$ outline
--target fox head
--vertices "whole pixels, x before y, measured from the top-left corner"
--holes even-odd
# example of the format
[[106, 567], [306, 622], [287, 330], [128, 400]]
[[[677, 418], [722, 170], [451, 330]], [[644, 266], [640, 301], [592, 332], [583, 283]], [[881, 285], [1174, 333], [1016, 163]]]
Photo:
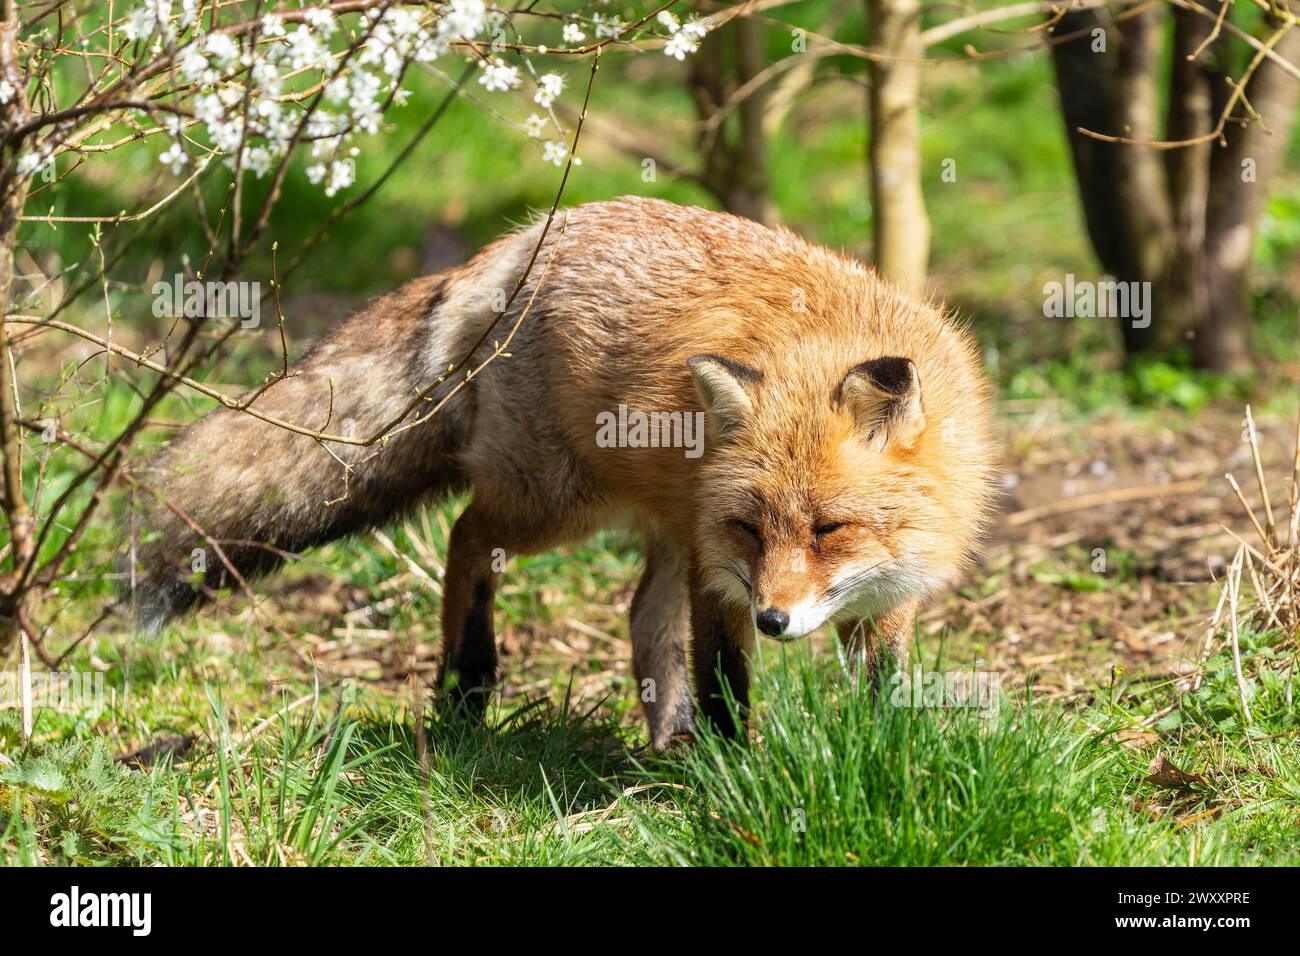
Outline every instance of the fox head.
[[757, 631], [779, 640], [803, 637], [829, 620], [874, 617], [912, 596], [922, 596], [951, 581], [980, 527], [984, 478], [962, 462], [961, 424], [933, 414], [917, 364], [909, 357], [888, 355], [839, 364], [809, 345], [801, 356], [790, 355], [776, 373], [716, 355], [696, 355], [686, 362], [709, 418], [708, 452], [702, 464], [697, 513], [697, 558], [704, 585], [720, 592], [736, 606], [748, 604]]

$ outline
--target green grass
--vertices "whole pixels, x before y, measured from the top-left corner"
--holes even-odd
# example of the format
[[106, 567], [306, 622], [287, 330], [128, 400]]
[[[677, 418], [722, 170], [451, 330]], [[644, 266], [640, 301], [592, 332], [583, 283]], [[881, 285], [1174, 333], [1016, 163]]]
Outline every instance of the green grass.
[[[1167, 865], [1284, 862], [1297, 860], [1298, 778], [1285, 741], [1253, 746], [1217, 728], [1168, 737], [1158, 745], [1178, 767], [1206, 778], [1171, 796], [1145, 780], [1154, 748], [1133, 749], [1121, 743], [1136, 714], [1131, 707], [1089, 708], [1079, 714], [1048, 705], [1005, 700], [993, 716], [976, 709], [903, 708], [843, 681], [828, 695], [825, 670], [783, 666], [768, 676], [761, 745], [746, 749], [709, 737], [687, 759], [682, 772], [688, 787], [678, 816], [646, 813], [639, 832], [647, 861], [699, 865]], [[1238, 777], [1252, 771], [1222, 762], [1227, 758], [1248, 762], [1251, 756], [1275, 773], [1257, 772], [1246, 798], [1237, 798]], [[1253, 732], [1297, 726], [1293, 708], [1271, 711]], [[1186, 822], [1200, 812], [1216, 813], [1216, 823]], [[1202, 697], [1196, 694], [1183, 705], [1194, 710]]]
[[686, 770], [695, 797], [685, 804], [684, 827], [663, 826], [658, 817], [647, 818], [651, 860], [708, 865], [985, 865], [1110, 862], [1120, 858], [1109, 834], [1101, 841], [1089, 829], [1097, 795], [1087, 781], [1092, 771], [1108, 762], [1108, 750], [1061, 715], [1032, 708], [1003, 707], [997, 716], [899, 706], [851, 684], [827, 695], [823, 674], [792, 669], [769, 682], [770, 705], [762, 726], [763, 744], [746, 753], [712, 738], [689, 757]]
[[[136, 770], [111, 761], [105, 736], [76, 733], [29, 748], [17, 747], [12, 711], [0, 723], [13, 762], [0, 771], [0, 859], [12, 864], [325, 865], [377, 864], [962, 865], [1152, 865], [1294, 863], [1300, 860], [1300, 777], [1290, 757], [1298, 720], [1284, 684], [1271, 676], [1254, 687], [1252, 728], [1243, 734], [1227, 655], [1212, 660], [1205, 683], [1140, 739], [1135, 721], [1173, 699], [1168, 689], [1112, 686], [1080, 708], [996, 696], [997, 708], [914, 707], [888, 685], [876, 695], [832, 663], [798, 651], [770, 653], [758, 684], [754, 741], [745, 747], [705, 733], [695, 748], [660, 758], [639, 747], [639, 734], [602, 704], [576, 709], [565, 696], [499, 707], [487, 727], [468, 727], [440, 715], [379, 708], [360, 700], [353, 685], [286, 703], [266, 718], [239, 717], [209, 686], [203, 733], [183, 758]], [[1186, 787], [1167, 788], [1146, 780], [1151, 759], [1158, 754], [1189, 775]], [[1261, 636], [1243, 648], [1249, 666], [1276, 654]]]

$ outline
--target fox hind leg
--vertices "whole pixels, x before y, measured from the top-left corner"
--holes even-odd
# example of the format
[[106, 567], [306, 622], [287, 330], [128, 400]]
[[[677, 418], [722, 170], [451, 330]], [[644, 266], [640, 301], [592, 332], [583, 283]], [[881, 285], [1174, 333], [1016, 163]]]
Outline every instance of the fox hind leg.
[[650, 539], [646, 547], [646, 568], [632, 602], [630, 621], [634, 672], [641, 701], [647, 718], [652, 746], [658, 750], [667, 749], [675, 740], [692, 736], [695, 730], [694, 710], [686, 664], [686, 646], [690, 632], [689, 595], [687, 583], [688, 561], [682, 549], [666, 541]]
[[497, 563], [501, 555], [526, 551], [516, 523], [501, 520], [476, 501], [470, 504], [457, 520], [452, 531], [444, 580], [442, 617], [443, 651], [438, 687], [447, 691], [452, 702], [470, 715], [481, 716], [497, 678], [498, 657], [493, 620], [494, 602], [498, 576], [502, 569]]

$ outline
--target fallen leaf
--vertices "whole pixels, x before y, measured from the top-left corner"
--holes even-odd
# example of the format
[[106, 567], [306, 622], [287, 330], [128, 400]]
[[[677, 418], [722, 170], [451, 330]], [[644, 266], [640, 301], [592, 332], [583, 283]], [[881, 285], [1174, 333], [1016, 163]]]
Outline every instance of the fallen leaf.
[[1205, 778], [1198, 774], [1190, 774], [1175, 766], [1164, 754], [1160, 754], [1151, 762], [1146, 782], [1172, 789], [1188, 789], [1194, 783], [1206, 784]]

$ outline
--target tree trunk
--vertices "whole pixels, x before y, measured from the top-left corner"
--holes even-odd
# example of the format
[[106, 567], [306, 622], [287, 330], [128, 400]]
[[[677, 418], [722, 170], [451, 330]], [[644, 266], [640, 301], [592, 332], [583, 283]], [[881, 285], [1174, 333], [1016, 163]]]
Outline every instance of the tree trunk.
[[919, 127], [920, 68], [918, 62], [924, 53], [920, 38], [920, 0], [868, 0], [869, 44], [873, 50], [901, 60], [871, 61], [869, 107], [870, 147], [870, 185], [873, 210], [873, 234], [876, 269], [908, 292], [921, 292], [925, 286], [930, 242], [930, 227], [922, 190]]
[[[1151, 9], [1112, 26], [1107, 33], [1105, 52], [1095, 51], [1092, 31], [1102, 27], [1102, 20], [1094, 9], [1065, 16], [1056, 30], [1062, 34], [1084, 31], [1080, 37], [1053, 46], [1053, 62], [1085, 219], [1094, 250], [1105, 273], [1123, 282], [1154, 282], [1160, 277], [1172, 237], [1172, 220], [1166, 196], [1165, 177], [1158, 152], [1139, 146], [1104, 142], [1079, 133], [1079, 128], [1136, 139], [1156, 139], [1155, 66], [1158, 10]], [[1149, 326], [1121, 318], [1121, 330], [1127, 354], [1166, 348], [1181, 338], [1180, 313], [1167, 314], [1153, 305]]]
[[[1183, 336], [1194, 335], [1195, 324], [1209, 312], [1211, 291], [1208, 279], [1205, 243], [1207, 206], [1210, 183], [1210, 142], [1164, 152], [1165, 168], [1172, 226], [1172, 248], [1155, 283], [1153, 309], [1158, 307], [1160, 316], [1187, 316], [1178, 329]], [[1220, 42], [1202, 52], [1196, 60], [1189, 59], [1211, 35], [1212, 22], [1192, 12], [1176, 7], [1166, 136], [1172, 141], [1192, 140], [1207, 135], [1213, 129], [1214, 87], [1226, 85], [1210, 63], [1223, 50]]]
[[[1284, 156], [1300, 97], [1300, 82], [1266, 59], [1248, 82], [1245, 97], [1267, 127], [1257, 121], [1243, 127], [1230, 123], [1225, 133], [1227, 147], [1213, 147], [1206, 216], [1205, 257], [1210, 290], [1206, 313], [1200, 317], [1193, 342], [1193, 356], [1199, 366], [1222, 371], [1237, 371], [1250, 369], [1250, 268], [1254, 250], [1258, 218], [1266, 200], [1268, 185]], [[1300, 29], [1294, 27], [1275, 45], [1275, 52], [1291, 63], [1300, 62]]]

